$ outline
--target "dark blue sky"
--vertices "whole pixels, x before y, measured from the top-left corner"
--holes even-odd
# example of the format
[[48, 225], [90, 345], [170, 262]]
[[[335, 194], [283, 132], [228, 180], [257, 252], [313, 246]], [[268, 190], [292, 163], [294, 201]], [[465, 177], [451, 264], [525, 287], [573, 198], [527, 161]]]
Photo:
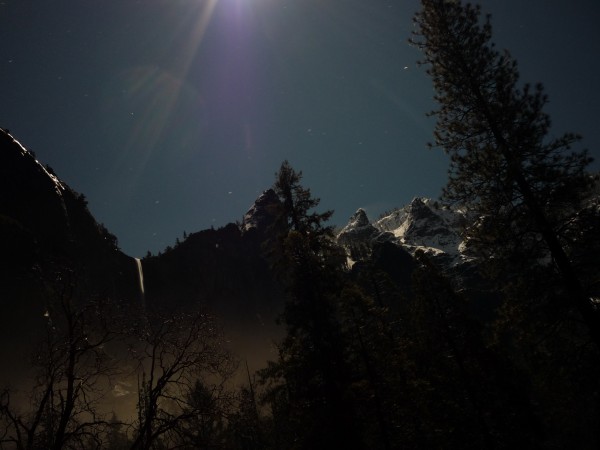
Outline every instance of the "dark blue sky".
[[[355, 0], [1, 0], [0, 9], [0, 126], [8, 129], [73, 188], [87, 196], [92, 214], [118, 237], [122, 249], [133, 256], [164, 249], [185, 231], [190, 232], [239, 220], [257, 196], [272, 184], [274, 173], [285, 158], [305, 174], [305, 185], [321, 198], [323, 208], [335, 208], [334, 222], [341, 225], [360, 206], [374, 218], [386, 209], [405, 204], [415, 196], [438, 196], [446, 178], [447, 160], [441, 151], [427, 151], [434, 123], [424, 115], [433, 108], [431, 83], [422, 69], [415, 66], [420, 54], [408, 45], [417, 0]], [[584, 135], [583, 144], [600, 160], [600, 96], [598, 92], [600, 43], [600, 3], [596, 0], [483, 0], [484, 11], [492, 13], [496, 45], [508, 48], [518, 61], [523, 81], [545, 83], [555, 134], [573, 130]]]

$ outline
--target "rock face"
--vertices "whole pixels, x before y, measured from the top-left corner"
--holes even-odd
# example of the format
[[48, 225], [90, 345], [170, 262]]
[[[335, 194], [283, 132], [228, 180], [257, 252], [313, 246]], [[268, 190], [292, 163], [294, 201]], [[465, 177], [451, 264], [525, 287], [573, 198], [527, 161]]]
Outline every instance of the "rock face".
[[7, 132], [0, 130], [0, 256], [1, 278], [5, 275], [8, 284], [23, 284], [12, 279], [35, 275], [40, 280], [47, 280], [60, 270], [75, 272], [81, 289], [85, 286], [85, 296], [93, 291], [97, 294], [122, 297], [135, 293], [135, 284], [128, 281], [134, 273], [135, 262], [118, 250], [116, 238], [95, 221], [88, 209], [85, 197], [75, 192], [48, 168], [43, 166], [30, 152]]
[[3, 262], [9, 263], [8, 259], [17, 256], [25, 262], [34, 259], [35, 253], [44, 252], [56, 253], [63, 250], [68, 240], [69, 225], [64, 195], [67, 188], [42, 165], [17, 141], [8, 133], [3, 130], [0, 133], [0, 187], [2, 194], [0, 198], [0, 222], [2, 229]]
[[338, 243], [343, 246], [348, 247], [359, 245], [365, 245], [371, 242], [380, 242], [389, 241], [394, 239], [394, 235], [390, 232], [384, 231], [370, 223], [365, 211], [361, 208], [350, 218], [349, 222], [340, 232], [337, 237]]
[[349, 222], [338, 235], [338, 242], [349, 250], [350, 255], [358, 247], [373, 247], [376, 243], [387, 242], [393, 242], [412, 254], [419, 249], [431, 256], [445, 260], [450, 264], [457, 265], [470, 260], [460, 233], [461, 227], [465, 220], [465, 214], [462, 210], [452, 208], [429, 199], [417, 197], [407, 206], [400, 208], [372, 223], [368, 219], [364, 210], [360, 209], [350, 218]]
[[465, 219], [464, 212], [428, 199], [416, 197], [410, 204], [386, 217], [381, 218], [376, 222], [375, 226], [383, 230], [391, 231], [397, 239], [399, 243], [412, 252], [419, 249], [431, 254], [444, 253], [453, 257], [461, 257], [463, 248], [460, 229]]
[[140, 295], [134, 260], [118, 250], [115, 237], [95, 221], [87, 208], [85, 198], [74, 191], [48, 168], [37, 161], [34, 155], [4, 130], [0, 130], [0, 343], [0, 360], [4, 362], [0, 374], [0, 385], [4, 385], [7, 380], [16, 379], [26, 370], [32, 345], [48, 323], [43, 314], [50, 304], [56, 304], [66, 298], [75, 302], [84, 302], [90, 299], [109, 298], [122, 302], [128, 302]]
[[245, 214], [242, 221], [241, 230], [244, 233], [248, 232], [252, 230], [258, 231], [264, 234], [275, 221], [281, 203], [277, 195], [273, 189], [268, 189], [263, 192]]

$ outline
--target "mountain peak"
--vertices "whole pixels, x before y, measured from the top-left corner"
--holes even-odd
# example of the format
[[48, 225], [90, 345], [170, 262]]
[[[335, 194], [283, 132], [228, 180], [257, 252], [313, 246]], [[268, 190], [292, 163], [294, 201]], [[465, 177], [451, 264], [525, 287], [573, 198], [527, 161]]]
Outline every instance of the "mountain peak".
[[372, 224], [371, 224], [365, 211], [360, 207], [351, 217], [348, 223], [340, 232], [337, 237], [338, 242], [342, 245], [348, 247], [362, 246], [367, 245], [375, 241], [388, 240], [394, 237], [389, 233], [383, 232]]
[[364, 210], [360, 209], [353, 215], [338, 236], [338, 242], [350, 250], [356, 246], [372, 245], [375, 241], [392, 240], [398, 245], [412, 253], [420, 249], [432, 255], [444, 255], [453, 259], [457, 258], [456, 263], [463, 260], [462, 250], [461, 223], [464, 218], [462, 212], [434, 200], [422, 197], [415, 197], [410, 203], [402, 208], [397, 209], [375, 222], [370, 223]]
[[277, 213], [278, 207], [280, 206], [281, 202], [273, 189], [267, 189], [259, 196], [245, 214], [242, 221], [241, 228], [242, 232], [247, 232], [253, 229], [264, 230], [273, 223]]
[[348, 225], [351, 225], [355, 227], [362, 227], [370, 225], [370, 222], [366, 213], [364, 209], [361, 208], [360, 207], [350, 219]]

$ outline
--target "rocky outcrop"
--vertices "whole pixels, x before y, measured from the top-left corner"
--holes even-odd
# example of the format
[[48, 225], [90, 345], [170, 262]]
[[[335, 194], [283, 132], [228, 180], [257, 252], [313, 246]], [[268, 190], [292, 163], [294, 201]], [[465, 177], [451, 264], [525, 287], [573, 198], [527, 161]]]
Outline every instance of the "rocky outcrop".
[[277, 195], [273, 189], [268, 189], [263, 192], [244, 215], [241, 226], [242, 231], [248, 231], [254, 229], [266, 229], [273, 223], [278, 213], [278, 209], [281, 203]]
[[357, 244], [362, 245], [372, 242], [380, 242], [392, 240], [394, 238], [393, 234], [385, 231], [382, 231], [371, 224], [364, 210], [359, 208], [356, 213], [351, 217], [348, 223], [340, 232], [337, 237], [338, 243], [343, 246], [349, 247]]
[[350, 254], [355, 253], [358, 247], [363, 248], [362, 255], [365, 247], [373, 247], [376, 243], [387, 242], [392, 242], [401, 247], [413, 255], [418, 249], [438, 259], [443, 259], [449, 264], [460, 264], [470, 259], [466, 253], [461, 234], [461, 228], [465, 220], [465, 212], [429, 199], [417, 197], [407, 206], [397, 209], [376, 221], [371, 223], [364, 210], [360, 209], [351, 218], [348, 224], [342, 229], [337, 238], [339, 243], [346, 248]]

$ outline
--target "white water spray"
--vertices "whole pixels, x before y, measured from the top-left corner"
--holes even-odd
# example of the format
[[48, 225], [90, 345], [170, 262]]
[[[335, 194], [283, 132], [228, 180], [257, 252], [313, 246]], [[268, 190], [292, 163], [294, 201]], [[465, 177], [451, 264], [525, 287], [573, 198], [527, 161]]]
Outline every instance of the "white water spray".
[[138, 258], [134, 258], [136, 262], [138, 273], [138, 277], [139, 281], [142, 304], [146, 303], [145, 302], [144, 299], [145, 293], [144, 282], [142, 264], [140, 259]]

